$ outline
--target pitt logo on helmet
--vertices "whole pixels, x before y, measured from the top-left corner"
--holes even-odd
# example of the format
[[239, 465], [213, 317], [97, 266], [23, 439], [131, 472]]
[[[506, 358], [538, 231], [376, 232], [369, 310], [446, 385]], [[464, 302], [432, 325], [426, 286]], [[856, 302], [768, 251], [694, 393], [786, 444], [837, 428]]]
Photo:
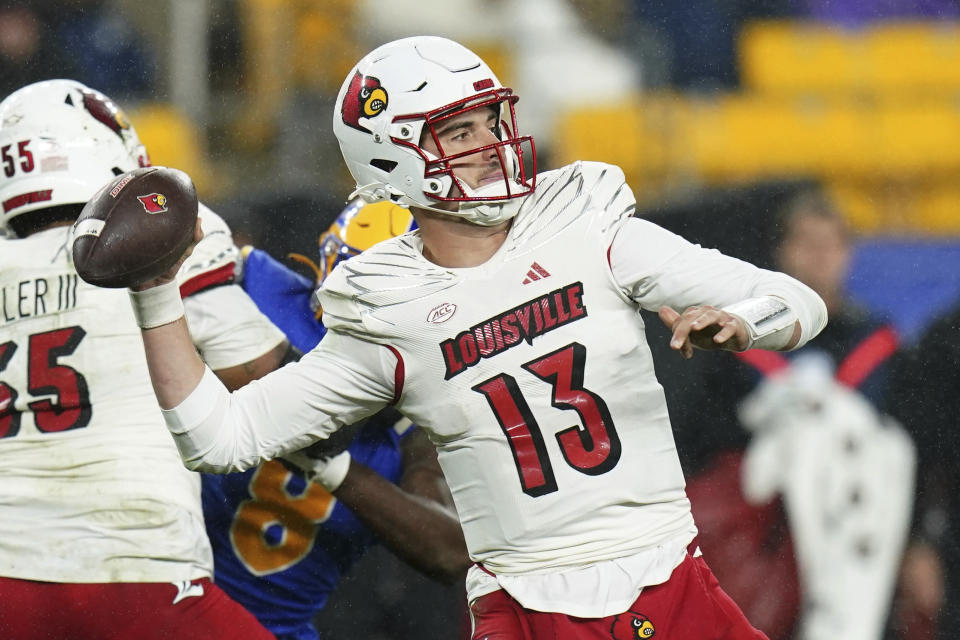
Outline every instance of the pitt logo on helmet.
[[362, 76], [358, 71], [352, 79], [341, 109], [342, 118], [345, 124], [362, 131], [369, 132], [369, 129], [360, 124], [360, 119], [372, 118], [378, 115], [386, 108], [388, 101], [388, 95], [377, 78], [370, 76]]
[[165, 195], [158, 193], [152, 193], [150, 194], [138, 196], [138, 199], [148, 214], [156, 214], [168, 211], [168, 209], [166, 205], [167, 199]]

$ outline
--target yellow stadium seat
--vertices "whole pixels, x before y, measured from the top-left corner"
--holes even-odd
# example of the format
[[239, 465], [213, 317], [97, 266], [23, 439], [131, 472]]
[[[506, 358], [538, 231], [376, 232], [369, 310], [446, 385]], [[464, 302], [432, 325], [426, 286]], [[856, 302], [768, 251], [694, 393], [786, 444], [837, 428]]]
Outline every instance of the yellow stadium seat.
[[602, 161], [618, 165], [623, 169], [629, 182], [640, 197], [646, 188], [657, 183], [671, 180], [681, 173], [688, 157], [687, 143], [690, 127], [688, 121], [692, 112], [690, 104], [678, 94], [666, 93], [652, 93], [637, 96], [619, 103], [580, 107], [563, 112], [557, 120], [557, 129], [554, 135], [554, 164], [559, 165], [578, 160]]
[[[948, 230], [960, 227], [960, 207], [952, 208], [959, 188], [934, 188], [929, 195], [913, 191], [918, 184], [954, 184], [960, 171], [960, 105], [929, 97], [908, 103], [898, 99], [866, 99], [848, 96], [832, 97], [729, 94], [712, 99], [689, 98], [667, 93], [650, 93], [620, 104], [583, 107], [571, 110], [560, 118], [553, 161], [557, 166], [578, 159], [599, 160], [620, 165], [640, 200], [656, 199], [676, 184], [702, 183], [725, 184], [767, 178], [808, 176], [851, 185], [841, 194], [857, 228], [868, 229], [915, 224], [926, 230]], [[910, 205], [899, 205], [895, 193], [910, 192]], [[907, 191], [893, 189], [891, 185], [907, 185]]]
[[860, 30], [848, 30], [826, 24], [797, 21], [759, 21], [748, 24], [740, 33], [739, 50], [744, 86], [750, 91], [780, 93], [860, 93], [911, 96], [924, 93], [943, 94], [960, 90], [960, 22], [884, 22]]
[[955, 180], [960, 167], [960, 101], [917, 100], [909, 103], [897, 101], [883, 102], [873, 114], [871, 132], [876, 138], [876, 155], [870, 158], [876, 169], [892, 175], [924, 175], [936, 172], [952, 174]]
[[216, 187], [213, 180], [206, 155], [203, 134], [189, 117], [168, 103], [143, 103], [129, 110], [129, 117], [147, 150], [154, 165], [168, 166], [182, 170], [189, 174], [202, 197], [211, 198]]
[[699, 102], [693, 119], [694, 132], [690, 137], [691, 149], [701, 173], [712, 179], [788, 173], [843, 174], [883, 174], [889, 176], [921, 176], [934, 172], [960, 172], [960, 105], [940, 100], [919, 100], [909, 103], [893, 99], [865, 100], [853, 98], [820, 99], [812, 97], [791, 99], [765, 96], [729, 96], [713, 102]]
[[817, 23], [786, 21], [760, 21], [747, 24], [741, 32], [739, 40], [739, 56], [744, 87], [748, 90], [783, 93], [811, 92], [826, 93], [855, 89], [862, 85], [864, 78], [861, 66], [863, 62], [859, 44], [840, 28]]
[[960, 235], [960, 187], [955, 179], [937, 181], [934, 185], [925, 185], [924, 189], [918, 193], [918, 205], [915, 213], [911, 218], [912, 226], [917, 229], [932, 234], [943, 234]]
[[882, 233], [895, 233], [918, 234], [934, 236], [960, 235], [960, 187], [955, 180], [937, 178], [933, 180], [906, 180], [836, 179], [827, 182], [828, 188], [839, 209], [844, 212], [854, 229], [863, 234]]
[[872, 90], [881, 93], [898, 93], [906, 95], [953, 92], [960, 90], [960, 23], [954, 22], [880, 23], [862, 34], [864, 65], [864, 84]]
[[884, 22], [859, 31], [808, 22], [768, 21], [749, 24], [742, 32], [740, 50], [745, 91], [708, 97], [654, 92], [639, 95], [624, 104], [579, 107], [559, 118], [560, 129], [555, 135], [555, 165], [582, 158], [613, 162], [623, 167], [640, 200], [661, 197], [675, 184], [726, 184], [781, 177], [813, 177], [826, 181], [855, 228], [864, 232], [910, 232], [936, 234], [960, 234], [960, 110], [960, 23]]
[[356, 4], [351, 0], [300, 0], [297, 7], [295, 31], [293, 39], [292, 62], [295, 69], [295, 80], [301, 85], [336, 95], [343, 80], [353, 65], [365, 52], [354, 36], [354, 30], [344, 27], [352, 22]]
[[856, 109], [844, 104], [831, 103], [819, 100], [792, 100], [727, 96], [714, 101], [698, 101], [695, 115], [691, 120], [694, 129], [690, 137], [690, 150], [700, 173], [710, 180], [744, 179], [754, 176], [809, 174], [841, 170], [856, 170], [870, 152], [870, 137]]

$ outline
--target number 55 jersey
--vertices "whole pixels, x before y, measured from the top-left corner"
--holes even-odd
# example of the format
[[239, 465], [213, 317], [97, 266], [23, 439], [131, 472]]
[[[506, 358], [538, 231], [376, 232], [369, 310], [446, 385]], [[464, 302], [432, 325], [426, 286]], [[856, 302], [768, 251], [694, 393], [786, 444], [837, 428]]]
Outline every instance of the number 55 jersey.
[[[470, 268], [445, 268], [425, 260], [417, 231], [383, 242], [336, 268], [320, 292], [328, 336], [305, 358], [229, 398], [207, 378], [167, 420], [201, 465], [233, 465], [303, 444], [390, 401], [431, 436], [453, 496], [471, 556], [479, 565], [467, 576], [470, 599], [503, 587], [526, 608], [594, 618], [626, 611], [643, 586], [663, 582], [681, 561], [695, 532], [662, 389], [656, 378], [639, 308], [721, 306], [760, 295], [777, 295], [796, 308], [805, 332], [801, 343], [822, 329], [826, 316], [818, 296], [796, 281], [689, 243], [659, 227], [634, 217], [634, 199], [618, 167], [595, 163], [578, 163], [538, 176], [536, 192], [524, 200], [501, 248], [484, 264]], [[216, 427], [220, 422], [240, 426], [229, 430]]]
[[[54, 227], [22, 239], [0, 238], [0, 576], [59, 583], [176, 582], [211, 576], [212, 560], [202, 521], [198, 475], [185, 469], [163, 421], [149, 378], [140, 335], [125, 290], [94, 287], [80, 280], [70, 262], [70, 227]], [[182, 272], [181, 292], [229, 283], [237, 253], [224, 223], [207, 209], [201, 211], [206, 236]], [[263, 319], [237, 308], [228, 327], [222, 323], [218, 331], [231, 334], [233, 347], [217, 354], [217, 330], [195, 341], [216, 366], [233, 366], [264, 353], [281, 341], [283, 336]], [[254, 325], [266, 325], [247, 345], [237, 343], [243, 319], [252, 317]], [[186, 304], [195, 308], [207, 293], [199, 293]]]

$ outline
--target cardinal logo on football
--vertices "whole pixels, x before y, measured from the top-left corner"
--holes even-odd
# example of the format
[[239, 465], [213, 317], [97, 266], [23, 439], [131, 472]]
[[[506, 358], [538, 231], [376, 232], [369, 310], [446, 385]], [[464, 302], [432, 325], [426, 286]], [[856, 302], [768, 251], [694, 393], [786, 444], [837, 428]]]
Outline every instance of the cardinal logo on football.
[[138, 199], [148, 214], [155, 214], [165, 212], [168, 210], [166, 203], [167, 203], [167, 199], [165, 195], [158, 193], [152, 193], [150, 194], [138, 196]]

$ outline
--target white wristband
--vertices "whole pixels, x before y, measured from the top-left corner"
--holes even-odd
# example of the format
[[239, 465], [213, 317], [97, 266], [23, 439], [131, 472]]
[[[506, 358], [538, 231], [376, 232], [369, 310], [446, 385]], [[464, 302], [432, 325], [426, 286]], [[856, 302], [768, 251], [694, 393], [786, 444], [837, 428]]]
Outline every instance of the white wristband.
[[787, 346], [793, 334], [793, 328], [798, 318], [795, 312], [786, 302], [779, 298], [770, 296], [745, 299], [721, 309], [742, 320], [746, 325], [750, 339], [747, 349], [755, 348], [771, 350], [779, 350]]
[[312, 458], [301, 450], [282, 456], [287, 460], [294, 464], [302, 470], [309, 481], [316, 483], [331, 492], [335, 491], [342, 484], [349, 470], [351, 458], [349, 451], [344, 451], [330, 458]]
[[138, 326], [142, 329], [150, 329], [174, 322], [184, 316], [184, 307], [176, 280], [141, 291], [128, 290], [133, 310]]

